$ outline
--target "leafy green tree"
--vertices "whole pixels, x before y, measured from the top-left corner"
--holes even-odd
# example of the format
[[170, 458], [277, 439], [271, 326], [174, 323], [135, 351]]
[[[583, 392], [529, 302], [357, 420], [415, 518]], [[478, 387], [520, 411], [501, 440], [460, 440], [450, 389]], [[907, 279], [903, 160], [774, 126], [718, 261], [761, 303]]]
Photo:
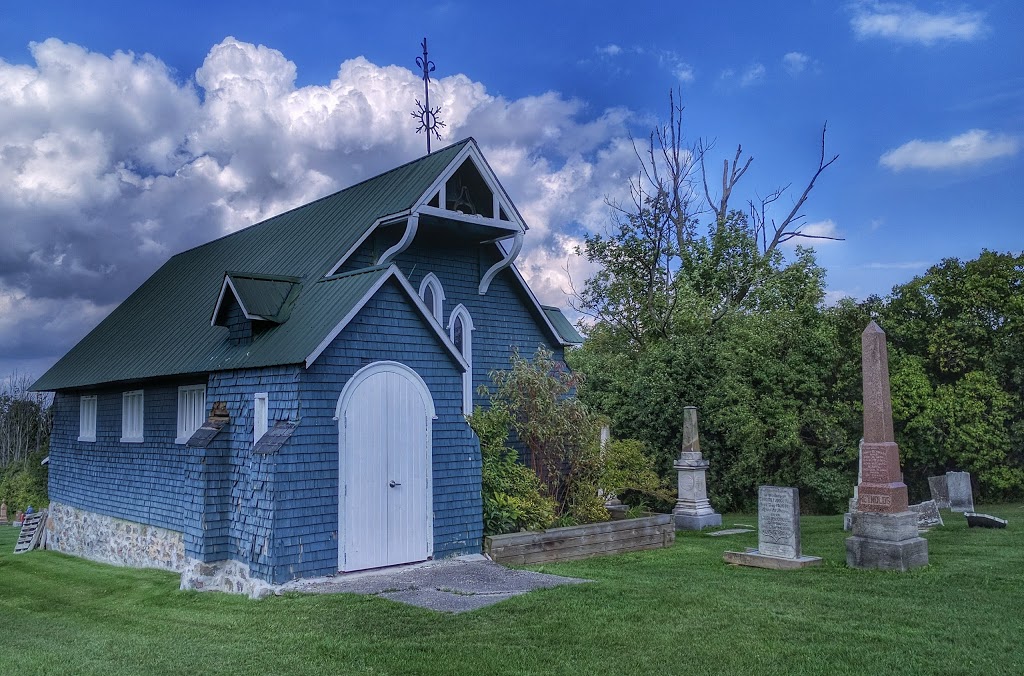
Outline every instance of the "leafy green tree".
[[821, 312], [825, 276], [810, 249], [798, 248], [787, 258], [779, 246], [790, 240], [808, 235], [801, 230], [801, 209], [820, 175], [836, 158], [826, 159], [823, 133], [819, 165], [790, 211], [778, 222], [771, 220], [769, 207], [785, 193], [778, 189], [741, 212], [731, 206], [736, 187], [752, 161], [738, 148], [732, 163], [724, 162], [720, 194], [712, 197], [705, 163], [711, 144], [684, 145], [681, 109], [670, 96], [670, 123], [653, 131], [640, 157], [639, 177], [631, 183], [632, 204], [612, 204], [616, 227], [607, 234], [588, 237], [578, 252], [599, 268], [575, 296], [575, 307], [590, 318], [587, 344], [571, 355], [571, 366], [588, 374], [579, 396], [612, 419], [616, 435], [640, 439], [654, 451], [655, 466], [665, 480], [673, 477], [672, 465], [681, 443], [683, 407], [694, 404], [700, 409], [703, 449], [712, 463], [709, 485], [713, 500], [724, 509], [751, 504], [758, 484], [773, 481], [814, 487], [806, 502], [828, 508], [841, 502], [850, 491], [849, 460], [856, 443], [827, 413], [837, 351], [828, 321]]
[[555, 500], [557, 515], [563, 524], [592, 522], [609, 518], [598, 492], [601, 469], [598, 419], [587, 405], [573, 394], [582, 383], [581, 374], [567, 369], [563, 363], [554, 361], [551, 351], [539, 346], [531, 361], [513, 352], [509, 370], [491, 371], [494, 390], [489, 392], [492, 404], [507, 412], [515, 435], [526, 448], [529, 462], [537, 474], [547, 496]]
[[496, 405], [486, 409], [476, 408], [469, 419], [470, 425], [480, 440], [482, 457], [482, 488], [484, 535], [495, 535], [524, 530], [544, 530], [554, 522], [556, 505], [553, 499], [543, 495], [541, 482], [534, 471], [518, 461], [518, 453], [506, 445], [513, 418], [503, 406]]

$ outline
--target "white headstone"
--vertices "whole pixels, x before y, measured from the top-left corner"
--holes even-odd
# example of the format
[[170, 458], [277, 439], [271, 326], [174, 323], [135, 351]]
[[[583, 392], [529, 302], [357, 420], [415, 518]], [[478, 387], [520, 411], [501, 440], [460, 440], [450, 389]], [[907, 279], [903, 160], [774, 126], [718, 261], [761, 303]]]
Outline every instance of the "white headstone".
[[950, 503], [950, 509], [955, 512], [965, 513], [974, 511], [973, 495], [971, 485], [971, 478], [969, 472], [946, 472], [948, 494], [948, 498]]
[[761, 486], [759, 490], [758, 510], [759, 554], [794, 559], [801, 557], [799, 517], [799, 494], [797, 488], [789, 487]]

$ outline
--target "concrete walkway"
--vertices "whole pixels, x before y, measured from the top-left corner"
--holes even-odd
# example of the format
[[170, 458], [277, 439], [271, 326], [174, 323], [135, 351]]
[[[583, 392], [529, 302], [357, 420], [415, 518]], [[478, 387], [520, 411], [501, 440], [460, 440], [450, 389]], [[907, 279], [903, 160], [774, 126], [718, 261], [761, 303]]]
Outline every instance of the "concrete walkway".
[[590, 582], [586, 580], [506, 568], [479, 554], [434, 562], [430, 562], [308, 580], [297, 580], [282, 586], [279, 592], [322, 593], [350, 593], [372, 595], [437, 611], [457, 613], [478, 609], [536, 589]]

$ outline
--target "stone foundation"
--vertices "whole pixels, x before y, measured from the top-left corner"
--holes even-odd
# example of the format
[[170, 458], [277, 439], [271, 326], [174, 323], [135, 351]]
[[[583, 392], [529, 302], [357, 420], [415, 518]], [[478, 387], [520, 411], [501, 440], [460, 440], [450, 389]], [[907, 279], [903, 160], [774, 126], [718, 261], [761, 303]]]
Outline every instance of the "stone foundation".
[[53, 502], [48, 506], [48, 516], [45, 528], [46, 548], [63, 553], [112, 565], [143, 568], [156, 568], [182, 572], [186, 562], [182, 533], [107, 516]]
[[243, 594], [256, 599], [275, 593], [280, 587], [252, 577], [248, 566], [237, 561], [227, 560], [208, 563], [193, 559], [189, 559], [182, 573], [180, 589], [185, 590], [210, 591], [219, 591], [238, 594]]

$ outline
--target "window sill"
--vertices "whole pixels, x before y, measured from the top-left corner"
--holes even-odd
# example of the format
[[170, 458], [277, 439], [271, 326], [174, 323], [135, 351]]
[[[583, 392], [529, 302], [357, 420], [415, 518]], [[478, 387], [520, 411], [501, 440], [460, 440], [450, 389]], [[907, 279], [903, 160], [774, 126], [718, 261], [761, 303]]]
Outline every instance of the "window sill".
[[182, 445], [187, 444], [187, 443], [191, 437], [191, 435], [186, 436], [178, 437], [177, 437], [174, 442], [176, 444]]
[[78, 443], [79, 442], [84, 442], [95, 443], [96, 439], [95, 436], [89, 437], [81, 436], [77, 438]]
[[122, 437], [120, 440], [121, 443], [143, 443], [144, 439], [143, 437], [134, 438]]

